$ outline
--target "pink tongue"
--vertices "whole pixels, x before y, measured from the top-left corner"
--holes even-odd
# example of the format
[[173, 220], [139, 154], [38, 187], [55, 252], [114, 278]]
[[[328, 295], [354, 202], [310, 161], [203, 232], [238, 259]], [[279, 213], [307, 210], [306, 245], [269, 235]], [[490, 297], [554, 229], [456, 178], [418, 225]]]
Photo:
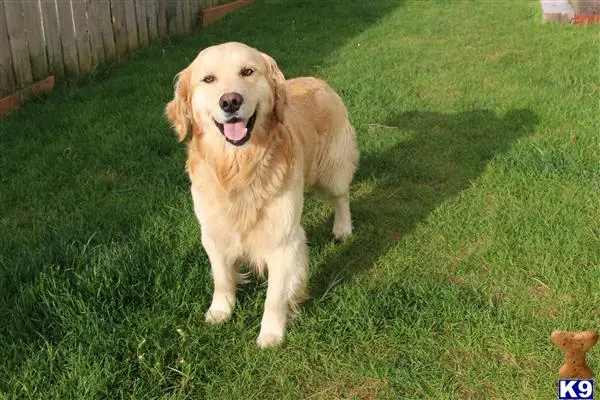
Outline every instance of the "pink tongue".
[[236, 141], [241, 140], [246, 134], [246, 120], [241, 120], [241, 121], [225, 123], [223, 124], [224, 128], [224, 133], [227, 138], [231, 140]]

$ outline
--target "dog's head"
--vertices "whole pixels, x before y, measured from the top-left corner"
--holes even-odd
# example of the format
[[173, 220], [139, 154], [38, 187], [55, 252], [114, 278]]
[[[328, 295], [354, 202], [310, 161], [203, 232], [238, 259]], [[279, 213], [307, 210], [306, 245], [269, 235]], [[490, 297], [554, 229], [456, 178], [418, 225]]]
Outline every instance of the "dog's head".
[[174, 98], [167, 105], [165, 111], [167, 116], [182, 142], [192, 130], [200, 134], [215, 135], [222, 135], [225, 140], [235, 146], [241, 146], [249, 140], [255, 128], [263, 126], [274, 118], [282, 123], [284, 115], [285, 100], [284, 77], [273, 58], [255, 49], [241, 43], [232, 42], [205, 48], [189, 66], [177, 75]]

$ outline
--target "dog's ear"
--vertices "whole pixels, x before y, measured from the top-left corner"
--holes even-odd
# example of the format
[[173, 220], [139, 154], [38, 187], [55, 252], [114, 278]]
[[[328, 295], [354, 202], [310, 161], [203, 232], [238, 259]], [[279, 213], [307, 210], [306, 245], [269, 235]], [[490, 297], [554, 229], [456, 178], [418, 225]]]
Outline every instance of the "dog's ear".
[[174, 98], [165, 106], [165, 114], [166, 116], [173, 126], [181, 143], [191, 131], [193, 120], [191, 105], [191, 89], [190, 85], [191, 75], [191, 68], [186, 68], [177, 74], [174, 93]]
[[283, 122], [284, 118], [284, 113], [286, 102], [285, 78], [274, 59], [265, 53], [261, 53], [261, 54], [265, 61], [268, 71], [268, 76], [271, 82], [274, 94], [274, 113], [279, 122]]

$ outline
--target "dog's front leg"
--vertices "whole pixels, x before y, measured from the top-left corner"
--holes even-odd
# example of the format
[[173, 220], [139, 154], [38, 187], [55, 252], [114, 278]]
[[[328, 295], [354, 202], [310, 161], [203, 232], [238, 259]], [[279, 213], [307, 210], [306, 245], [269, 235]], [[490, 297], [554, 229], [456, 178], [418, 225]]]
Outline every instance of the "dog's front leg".
[[263, 348], [279, 346], [283, 341], [286, 328], [288, 312], [290, 308], [294, 309], [297, 303], [304, 297], [308, 272], [308, 257], [306, 240], [304, 231], [299, 225], [296, 232], [286, 241], [265, 256], [268, 270], [268, 285], [260, 332], [257, 341], [258, 345]]
[[227, 256], [227, 252], [223, 249], [208, 235], [203, 235], [202, 239], [202, 243], [211, 263], [211, 268], [214, 286], [214, 291], [211, 305], [205, 316], [206, 323], [214, 324], [227, 321], [232, 315], [236, 300], [236, 291], [238, 276], [234, 263], [234, 260]]

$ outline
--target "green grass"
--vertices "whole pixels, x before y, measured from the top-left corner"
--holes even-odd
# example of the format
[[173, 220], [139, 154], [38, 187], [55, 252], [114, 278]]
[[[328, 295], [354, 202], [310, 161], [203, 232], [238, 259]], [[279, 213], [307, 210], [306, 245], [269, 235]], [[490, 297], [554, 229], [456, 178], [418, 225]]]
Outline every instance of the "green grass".
[[[600, 215], [599, 32], [598, 26], [542, 25], [538, 1], [393, 1], [310, 1], [260, 1], [192, 36], [137, 52], [126, 64], [104, 66], [90, 78], [33, 101], [0, 122], [0, 398], [39, 399], [99, 398], [242, 399], [434, 398], [438, 399], [555, 398], [556, 376], [563, 357], [548, 339], [552, 329], [600, 329]], [[316, 75], [327, 80], [344, 97], [356, 128], [362, 157], [351, 195], [356, 235], [342, 244], [332, 242], [330, 208], [309, 194], [303, 218], [311, 248], [310, 298], [290, 327], [285, 345], [277, 351], [259, 351], [255, 344], [266, 291], [258, 278], [240, 289], [239, 305], [230, 324], [206, 327], [202, 315], [210, 303], [211, 283], [207, 258], [201, 247], [184, 168], [185, 154], [163, 116], [163, 106], [172, 96], [173, 78], [205, 45], [239, 39], [274, 56], [287, 76]], [[598, 345], [588, 356], [593, 368], [600, 370]]]

